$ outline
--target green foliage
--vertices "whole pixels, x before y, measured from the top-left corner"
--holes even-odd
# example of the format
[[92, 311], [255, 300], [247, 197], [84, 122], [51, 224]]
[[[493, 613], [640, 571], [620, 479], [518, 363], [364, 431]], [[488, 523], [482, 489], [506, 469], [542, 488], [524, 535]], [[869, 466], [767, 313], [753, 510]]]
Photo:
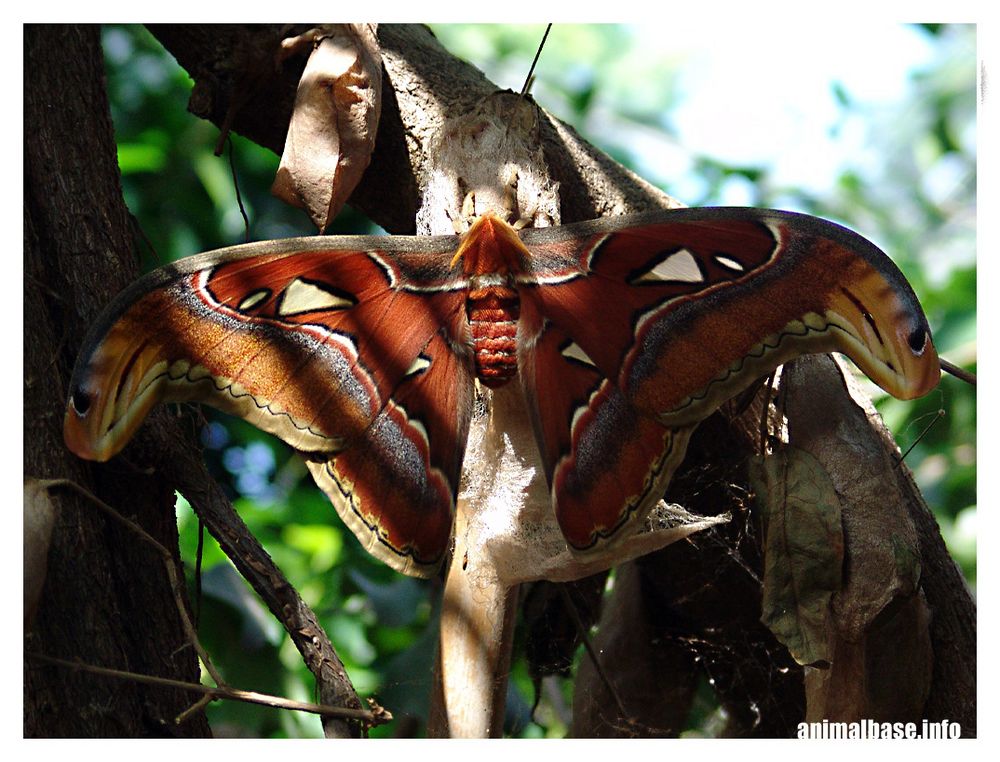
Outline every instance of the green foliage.
[[[668, 46], [640, 46], [638, 30], [618, 26], [570, 25], [555, 27], [536, 71], [535, 99], [643, 177], [676, 191], [676, 184], [693, 189], [682, 200], [693, 205], [722, 203], [736, 190], [754, 204], [798, 209], [837, 219], [865, 233], [896, 257], [925, 305], [942, 354], [974, 370], [976, 354], [975, 251], [975, 29], [968, 26], [922, 26], [936, 57], [912, 74], [906, 101], [885, 109], [860, 102], [842, 82], [829, 86], [839, 117], [830, 140], [863, 124], [868, 131], [866, 151], [843, 167], [822, 192], [783, 186], [770, 166], [735, 166], [714, 156], [689, 153], [675, 117], [683, 101], [677, 74], [697, 61]], [[429, 583], [401, 578], [370, 557], [340, 522], [295, 455], [249, 425], [205, 411], [204, 445], [209, 466], [234, 497], [240, 514], [320, 617], [360, 694], [379, 698], [400, 719], [425, 720], [436, 641]], [[125, 198], [141, 232], [146, 267], [241, 241], [247, 236], [233, 183], [233, 165], [253, 241], [314, 233], [305, 214], [275, 201], [269, 191], [279, 157], [235, 135], [221, 158], [214, 154], [217, 128], [185, 112], [192, 82], [144, 28], [110, 26], [104, 33], [110, 97]], [[975, 583], [976, 391], [947, 378], [936, 393], [913, 403], [879, 398], [882, 413], [904, 447], [915, 441], [940, 408], [945, 413], [906, 457], [936, 514], [951, 550]], [[209, 537], [204, 547], [200, 631], [217, 664], [236, 686], [312, 701], [312, 680], [290, 642]], [[498, 85], [519, 91], [545, 26], [435, 26], [435, 32], [449, 49], [483, 69]], [[528, 737], [561, 736], [566, 732], [565, 707], [571, 705], [569, 683], [562, 682], [562, 703], [549, 695], [529, 722], [535, 689], [523, 661], [514, 661], [510, 686], [508, 731]], [[209, 708], [216, 734], [291, 737], [320, 735], [319, 721], [305, 715], [223, 702]], [[183, 558], [192, 566], [198, 543], [197, 521], [182, 501], [178, 513]], [[714, 700], [701, 701], [691, 722], [705, 733], [717, 720]], [[370, 224], [348, 210], [335, 222], [336, 231], [367, 232]]]

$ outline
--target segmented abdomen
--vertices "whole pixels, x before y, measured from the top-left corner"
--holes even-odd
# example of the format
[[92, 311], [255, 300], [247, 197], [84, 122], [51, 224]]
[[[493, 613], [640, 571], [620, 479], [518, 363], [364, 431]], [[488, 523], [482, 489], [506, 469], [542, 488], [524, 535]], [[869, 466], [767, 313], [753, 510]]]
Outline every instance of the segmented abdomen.
[[520, 305], [517, 291], [505, 282], [486, 282], [488, 277], [474, 277], [467, 299], [467, 313], [475, 350], [477, 376], [484, 385], [493, 388], [501, 386], [511, 379], [517, 372], [516, 341]]

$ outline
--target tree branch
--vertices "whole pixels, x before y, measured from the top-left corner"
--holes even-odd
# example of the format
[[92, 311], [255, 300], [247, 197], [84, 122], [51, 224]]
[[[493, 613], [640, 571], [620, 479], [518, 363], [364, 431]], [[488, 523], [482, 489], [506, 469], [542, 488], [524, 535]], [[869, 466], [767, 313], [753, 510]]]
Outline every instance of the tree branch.
[[[157, 468], [185, 497], [239, 571], [262, 599], [272, 613], [282, 624], [315, 677], [321, 702], [326, 705], [360, 710], [362, 705], [340, 660], [315, 614], [285, 577], [239, 516], [219, 486], [208, 473], [199, 453], [186, 446], [168, 431], [146, 433], [148, 426], [136, 436], [153, 436], [157, 438], [162, 456], [156, 464]], [[329, 737], [358, 737], [361, 733], [362, 727], [337, 717], [323, 716], [324, 733]]]
[[209, 700], [230, 700], [262, 705], [280, 709], [307, 712], [323, 716], [358, 721], [370, 725], [383, 724], [393, 718], [387, 712], [344, 708], [291, 700], [283, 697], [238, 689], [223, 685], [214, 687], [172, 679], [101, 667], [76, 661], [70, 661], [28, 651], [25, 655], [37, 661], [93, 674], [152, 685], [169, 687], [201, 694]]
[[[161, 476], [134, 468], [126, 458], [110, 464], [85, 464], [63, 445], [62, 420], [71, 367], [87, 327], [106, 303], [136, 275], [128, 213], [122, 198], [114, 137], [106, 94], [99, 30], [96, 26], [50, 25], [25, 26], [24, 133], [24, 476], [72, 479], [112, 505], [129, 505], [129, 514], [165, 547], [177, 547], [172, 487]], [[42, 593], [31, 629], [25, 632], [25, 649], [192, 681], [198, 680], [198, 662], [186, 641], [176, 608], [162, 603], [170, 598], [170, 584], [159, 556], [71, 493], [53, 497], [57, 508]], [[203, 716], [176, 728], [171, 721], [190, 703], [185, 691], [134, 684], [109, 686], [80, 675], [24, 661], [24, 736], [131, 737], [165, 734], [204, 737], [211, 733]]]

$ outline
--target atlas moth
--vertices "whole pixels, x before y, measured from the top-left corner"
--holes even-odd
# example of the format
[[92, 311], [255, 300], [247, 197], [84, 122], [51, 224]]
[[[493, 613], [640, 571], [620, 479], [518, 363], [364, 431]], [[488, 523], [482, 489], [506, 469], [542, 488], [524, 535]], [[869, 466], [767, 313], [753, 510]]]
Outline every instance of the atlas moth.
[[803, 353], [841, 351], [884, 390], [904, 400], [921, 396], [937, 385], [941, 370], [926, 318], [911, 288], [891, 260], [869, 240], [832, 222], [801, 214], [756, 208], [689, 208], [521, 231], [496, 215], [480, 216], [462, 236], [322, 236], [250, 243], [201, 254], [148, 273], [118, 296], [89, 331], [73, 374], [63, 429], [67, 446], [84, 459], [105, 460], [119, 452], [157, 402], [197, 400], [239, 416], [301, 451], [316, 482], [368, 551], [402, 573], [423, 577], [434, 573], [451, 548], [455, 504], [476, 386], [520, 385], [532, 422], [558, 524], [569, 548], [580, 554], [624, 535], [660, 500], [698, 422], [776, 367]]

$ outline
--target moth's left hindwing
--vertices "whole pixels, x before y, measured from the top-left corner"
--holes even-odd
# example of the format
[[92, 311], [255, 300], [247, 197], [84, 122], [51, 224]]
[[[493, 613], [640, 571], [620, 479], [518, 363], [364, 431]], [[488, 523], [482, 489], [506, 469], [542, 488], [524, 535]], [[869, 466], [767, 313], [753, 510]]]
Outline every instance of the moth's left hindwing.
[[473, 401], [473, 378], [471, 374], [471, 358], [465, 346], [455, 347], [441, 330], [432, 336], [365, 435], [353, 446], [325, 462], [308, 462], [310, 471], [348, 525], [371, 553], [402, 573], [423, 577], [434, 573], [450, 547], [454, 502], [460, 475]]
[[197, 400], [239, 416], [322, 462], [311, 469], [347, 524], [376, 556], [407, 573], [430, 573], [447, 550], [471, 403], [471, 357], [464, 342], [464, 286], [447, 267], [455, 239], [350, 238], [351, 246], [369, 242], [371, 249], [337, 249], [337, 238], [312, 238], [243, 246], [199, 256], [147, 275], [119, 297], [85, 344], [73, 376], [64, 430], [68, 447], [81, 456], [104, 461], [123, 447], [155, 403], [174, 400]]

